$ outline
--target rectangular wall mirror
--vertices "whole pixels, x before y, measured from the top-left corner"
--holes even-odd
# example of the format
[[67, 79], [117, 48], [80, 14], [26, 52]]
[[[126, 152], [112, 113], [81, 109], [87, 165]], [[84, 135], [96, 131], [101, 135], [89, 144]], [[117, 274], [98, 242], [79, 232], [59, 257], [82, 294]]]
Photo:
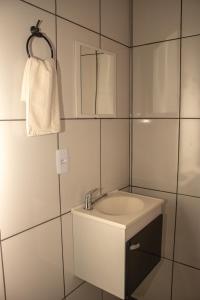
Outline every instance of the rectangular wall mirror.
[[76, 41], [75, 44], [75, 65], [76, 69], [75, 76], [75, 85], [76, 105], [76, 109], [77, 117], [116, 117], [116, 55], [113, 53], [92, 47], [81, 43]]

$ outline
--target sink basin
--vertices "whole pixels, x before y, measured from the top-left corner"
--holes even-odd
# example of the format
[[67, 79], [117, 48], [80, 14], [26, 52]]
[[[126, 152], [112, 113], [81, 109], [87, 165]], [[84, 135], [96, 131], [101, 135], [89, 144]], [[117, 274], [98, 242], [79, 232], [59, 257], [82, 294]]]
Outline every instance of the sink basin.
[[136, 198], [134, 198], [130, 196], [114, 195], [116, 196], [106, 197], [105, 197], [97, 201], [94, 207], [96, 210], [104, 214], [116, 216], [133, 214], [138, 212], [142, 210], [144, 206], [144, 204], [143, 200], [135, 197]]

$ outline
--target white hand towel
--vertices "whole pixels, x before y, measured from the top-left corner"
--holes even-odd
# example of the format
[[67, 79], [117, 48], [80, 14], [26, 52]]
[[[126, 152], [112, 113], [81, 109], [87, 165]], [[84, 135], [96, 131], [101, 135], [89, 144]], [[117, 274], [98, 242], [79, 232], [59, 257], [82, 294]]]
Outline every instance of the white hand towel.
[[26, 123], [27, 135], [30, 136], [44, 135], [47, 134], [56, 133], [60, 131], [60, 121], [59, 100], [58, 96], [57, 75], [55, 63], [53, 59], [43, 60], [34, 57], [30, 57], [27, 61], [24, 72], [22, 87], [21, 100], [26, 102]]

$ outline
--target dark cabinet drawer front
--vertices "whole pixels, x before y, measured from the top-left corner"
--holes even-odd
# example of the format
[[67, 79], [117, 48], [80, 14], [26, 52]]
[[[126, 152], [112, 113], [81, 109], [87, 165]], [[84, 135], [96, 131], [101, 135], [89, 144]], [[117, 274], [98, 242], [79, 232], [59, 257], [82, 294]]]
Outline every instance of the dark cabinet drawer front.
[[161, 252], [162, 230], [162, 215], [160, 215], [126, 243], [126, 272], [125, 277], [126, 295], [128, 298], [144, 279], [158, 263], [160, 260]]

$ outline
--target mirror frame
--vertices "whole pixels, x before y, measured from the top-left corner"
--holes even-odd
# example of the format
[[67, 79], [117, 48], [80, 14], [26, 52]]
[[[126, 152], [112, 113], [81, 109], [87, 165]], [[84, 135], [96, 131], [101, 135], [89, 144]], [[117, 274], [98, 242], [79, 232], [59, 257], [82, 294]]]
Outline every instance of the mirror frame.
[[[117, 59], [116, 54], [112, 52], [86, 44], [79, 41], [75, 41], [75, 78], [74, 82], [75, 94], [76, 117], [79, 118], [116, 118], [117, 110], [117, 90], [116, 92], [117, 86], [117, 62], [116, 64]], [[89, 47], [90, 48], [95, 50], [99, 50], [109, 55], [112, 55], [114, 59], [114, 71], [115, 75], [114, 82], [114, 97], [115, 101], [114, 106], [114, 113], [112, 114], [95, 114], [91, 115], [81, 114], [81, 70], [80, 66], [81, 62], [81, 46]]]

